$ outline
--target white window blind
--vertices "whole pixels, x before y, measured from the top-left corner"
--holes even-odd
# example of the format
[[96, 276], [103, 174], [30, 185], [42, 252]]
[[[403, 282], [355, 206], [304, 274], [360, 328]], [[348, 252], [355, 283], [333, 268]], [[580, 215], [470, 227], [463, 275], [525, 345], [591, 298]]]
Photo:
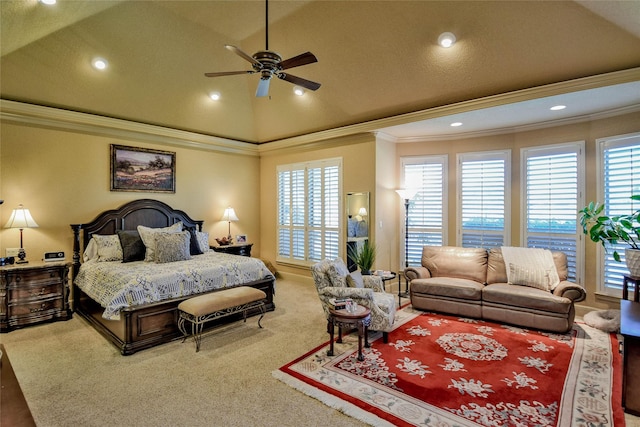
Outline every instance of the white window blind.
[[341, 182], [341, 159], [330, 159], [323, 161], [279, 166], [277, 171], [278, 175], [278, 260], [286, 262], [311, 263], [327, 258], [336, 258], [339, 252], [339, 229]]
[[506, 214], [509, 207], [510, 179], [509, 172], [510, 150], [504, 151], [480, 153], [467, 153], [458, 155], [458, 163], [459, 225], [458, 234], [459, 244], [464, 247], [481, 247], [489, 249], [509, 244], [510, 215]]
[[584, 142], [526, 149], [522, 150], [523, 172], [524, 176], [522, 193], [524, 206], [523, 213], [526, 225], [523, 230], [523, 240], [527, 247], [543, 248], [564, 252], [568, 259], [568, 275], [570, 281], [579, 281], [582, 269], [577, 260], [582, 259], [581, 239], [582, 231], [578, 226], [577, 211], [583, 204], [582, 195], [582, 184], [584, 180], [582, 173]]
[[[445, 226], [447, 215], [447, 209], [443, 199], [446, 192], [446, 174], [447, 156], [432, 156], [417, 158], [402, 158], [403, 187], [420, 189], [410, 201], [408, 219], [408, 257], [409, 265], [414, 266], [421, 265], [422, 248], [427, 245], [438, 246], [445, 244]], [[404, 218], [406, 214], [404, 206], [402, 206], [402, 215], [403, 233], [401, 257], [401, 265], [405, 265], [404, 234]]]
[[[633, 195], [640, 194], [640, 134], [636, 134], [608, 139], [598, 140], [600, 160], [602, 171], [601, 178], [603, 194], [599, 199], [604, 201], [606, 215], [611, 216], [622, 214], [627, 214], [640, 208], [640, 203], [629, 198]], [[625, 244], [619, 244], [616, 248], [612, 248], [607, 251], [600, 252], [602, 266], [599, 283], [599, 291], [616, 294], [620, 292], [624, 275], [628, 273], [624, 260]], [[614, 250], [618, 250], [622, 258], [622, 262], [615, 261], [612, 254]]]

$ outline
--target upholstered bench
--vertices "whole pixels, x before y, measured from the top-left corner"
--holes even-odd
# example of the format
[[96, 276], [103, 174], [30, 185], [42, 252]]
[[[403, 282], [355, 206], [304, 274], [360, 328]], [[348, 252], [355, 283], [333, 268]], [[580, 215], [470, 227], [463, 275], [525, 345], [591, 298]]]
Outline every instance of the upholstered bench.
[[[258, 320], [258, 326], [262, 328], [260, 322], [264, 315], [265, 311], [265, 305], [266, 293], [258, 289], [246, 286], [240, 286], [203, 295], [188, 299], [182, 302], [178, 306], [179, 313], [178, 326], [180, 330], [184, 335], [183, 342], [187, 339], [189, 335], [193, 335], [196, 345], [196, 352], [199, 351], [204, 323], [211, 320], [231, 315], [242, 311], [245, 323], [247, 310], [259, 307], [261, 314]], [[191, 323], [191, 333], [189, 334], [185, 327], [185, 322]]]

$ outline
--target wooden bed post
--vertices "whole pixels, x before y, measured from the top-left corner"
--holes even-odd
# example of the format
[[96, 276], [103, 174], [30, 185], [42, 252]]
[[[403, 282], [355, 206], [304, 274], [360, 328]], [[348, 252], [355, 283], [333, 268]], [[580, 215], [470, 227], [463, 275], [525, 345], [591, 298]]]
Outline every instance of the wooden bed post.
[[72, 276], [72, 280], [76, 280], [75, 279], [79, 271], [80, 265], [80, 230], [82, 229], [82, 225], [78, 224], [70, 224], [74, 234], [73, 247], [73, 251]]

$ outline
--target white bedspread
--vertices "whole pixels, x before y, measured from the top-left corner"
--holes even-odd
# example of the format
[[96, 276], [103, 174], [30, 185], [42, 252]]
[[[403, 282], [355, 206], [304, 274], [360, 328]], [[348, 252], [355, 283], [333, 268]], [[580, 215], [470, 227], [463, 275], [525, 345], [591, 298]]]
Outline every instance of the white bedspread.
[[109, 262], [90, 261], [83, 264], [75, 281], [76, 285], [105, 309], [102, 318], [118, 321], [122, 308], [166, 300], [172, 298], [240, 285], [249, 282], [274, 277], [262, 261], [256, 258], [232, 255], [211, 251], [203, 254], [192, 256], [191, 260], [159, 264], [141, 261], [125, 263], [119, 261]]

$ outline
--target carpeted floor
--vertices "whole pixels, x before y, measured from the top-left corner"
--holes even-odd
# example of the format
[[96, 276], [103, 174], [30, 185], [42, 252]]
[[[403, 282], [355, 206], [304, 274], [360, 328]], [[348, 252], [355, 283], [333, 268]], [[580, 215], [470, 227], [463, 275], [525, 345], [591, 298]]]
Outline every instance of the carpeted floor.
[[353, 427], [367, 425], [336, 411], [273, 378], [271, 372], [303, 353], [327, 341], [326, 324], [313, 283], [279, 279], [276, 286], [276, 311], [267, 313], [262, 322], [264, 329], [258, 329], [255, 318], [225, 326], [204, 336], [200, 352], [196, 354], [193, 342], [174, 342], [125, 357], [78, 316], [69, 321], [35, 326], [0, 335], [37, 425], [43, 427], [123, 425], [132, 426], [252, 426], [261, 427], [314, 426]]

